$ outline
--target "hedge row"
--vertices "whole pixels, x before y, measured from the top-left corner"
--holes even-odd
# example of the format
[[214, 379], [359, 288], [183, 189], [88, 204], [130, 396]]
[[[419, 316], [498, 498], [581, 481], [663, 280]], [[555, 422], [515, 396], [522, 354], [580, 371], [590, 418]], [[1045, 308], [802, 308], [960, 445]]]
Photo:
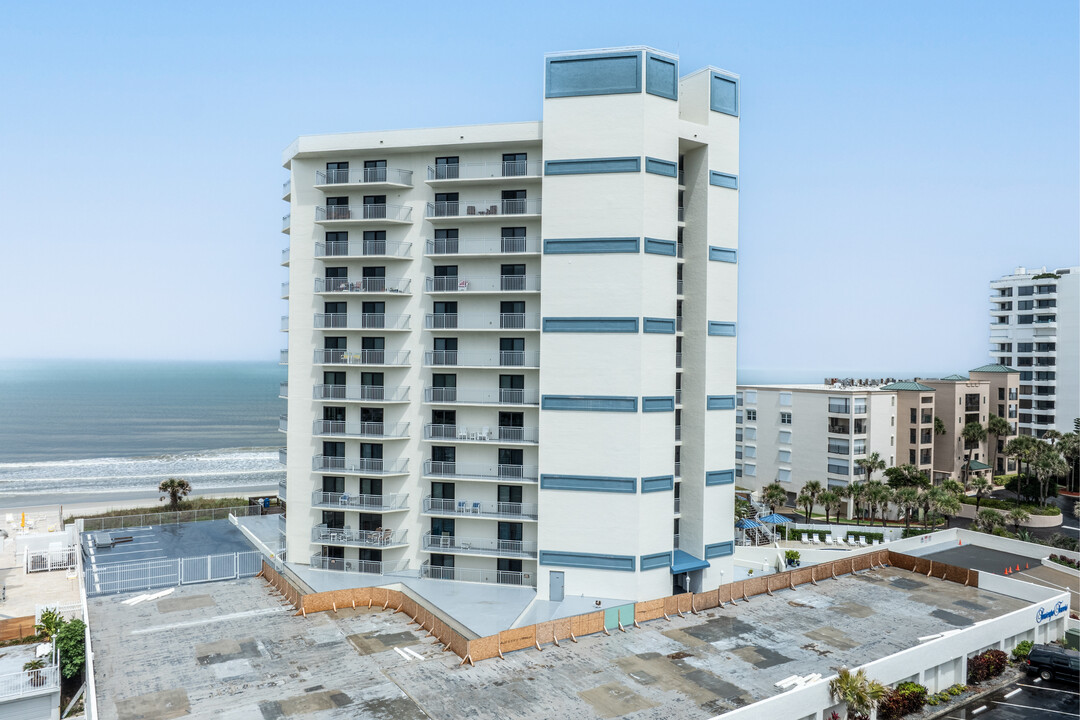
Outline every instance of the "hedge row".
[[[1052, 505], [1048, 506], [1041, 506], [1029, 504], [1021, 504], [1020, 508], [1026, 511], [1031, 515], [1055, 516], [1061, 514], [1060, 508]], [[1014, 502], [988, 497], [983, 497], [979, 503], [980, 509], [985, 508], [991, 508], [1006, 511], [1012, 510], [1016, 507]], [[973, 506], [977, 504], [975, 497], [969, 496], [965, 496], [961, 499], [963, 504]]]

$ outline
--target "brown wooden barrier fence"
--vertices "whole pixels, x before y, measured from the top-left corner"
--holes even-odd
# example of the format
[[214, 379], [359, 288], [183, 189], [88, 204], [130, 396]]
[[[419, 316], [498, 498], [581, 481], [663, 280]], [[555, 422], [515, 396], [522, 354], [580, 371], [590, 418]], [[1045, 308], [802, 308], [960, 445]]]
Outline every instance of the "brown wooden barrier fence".
[[0, 642], [18, 639], [35, 635], [36, 631], [34, 630], [35, 616], [32, 615], [7, 619], [0, 621]]
[[[265, 562], [262, 575], [299, 609], [297, 614], [338, 610], [353, 607], [382, 608], [404, 613], [452, 652], [470, 663], [503, 655], [508, 652], [571, 640], [581, 636], [611, 631], [605, 628], [605, 614], [603, 610], [504, 631], [487, 637], [467, 637], [401, 591], [377, 587], [348, 589], [318, 593], [301, 594]], [[635, 603], [632, 621], [622, 616], [623, 626], [745, 602], [755, 596], [764, 595], [883, 566], [890, 565], [916, 573], [978, 588], [979, 572], [883, 549], [783, 572], [730, 583], [699, 593], [687, 593]]]

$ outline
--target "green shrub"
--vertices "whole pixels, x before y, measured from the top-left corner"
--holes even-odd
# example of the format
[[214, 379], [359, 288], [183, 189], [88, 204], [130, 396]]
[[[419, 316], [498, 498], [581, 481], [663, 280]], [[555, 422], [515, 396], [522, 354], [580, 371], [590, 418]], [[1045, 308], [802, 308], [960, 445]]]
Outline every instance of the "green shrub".
[[794, 562], [798, 562], [800, 559], [800, 552], [796, 550], [789, 550], [785, 551], [785, 560], [790, 564]]
[[1018, 661], [1026, 659], [1031, 650], [1033, 643], [1025, 640], [1017, 644], [1017, 645], [1012, 651], [1013, 658]]
[[935, 532], [935, 529], [931, 528], [905, 528], [901, 537], [906, 538], [918, 536]]
[[1000, 675], [1004, 670], [1007, 664], [1008, 658], [1004, 652], [994, 649], [985, 652], [972, 658], [968, 662], [968, 683], [978, 683]]
[[936, 706], [940, 703], [939, 702], [936, 697], [937, 696], [932, 696], [927, 700], [927, 704], [931, 706]]
[[878, 706], [878, 719], [883, 720], [894, 720], [908, 714], [920, 711], [926, 702], [928, 691], [926, 687], [914, 682], [899, 683], [896, 688], [890, 691]]
[[73, 677], [81, 672], [85, 663], [85, 633], [86, 627], [82, 620], [76, 619], [67, 623], [59, 630], [56, 639], [61, 661], [61, 671], [64, 678], [69, 678]]
[[[1054, 505], [1046, 505], [1046, 506], [1024, 503], [1019, 506], [1031, 515], [1054, 516], [1061, 514], [1060, 508]], [[1014, 502], [995, 498], [983, 497], [979, 505], [980, 509], [985, 508], [990, 508], [1007, 512], [1017, 507]], [[972, 496], [965, 496], [960, 499], [963, 504], [972, 506], [976, 505], [976, 498]]]

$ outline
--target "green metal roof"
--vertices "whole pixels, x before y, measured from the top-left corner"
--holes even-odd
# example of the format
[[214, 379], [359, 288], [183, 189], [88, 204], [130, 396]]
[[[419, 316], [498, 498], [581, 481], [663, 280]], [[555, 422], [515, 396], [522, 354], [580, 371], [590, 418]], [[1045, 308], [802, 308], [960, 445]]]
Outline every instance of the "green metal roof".
[[969, 379], [958, 374], [952, 374], [941, 378], [941, 380], [952, 381], [965, 381]]
[[974, 471], [980, 471], [990, 469], [990, 466], [977, 460], [972, 460], [969, 464], [969, 470]]
[[934, 388], [922, 384], [917, 382], [905, 381], [901, 382], [896, 382], [882, 386], [878, 389], [886, 391], [910, 391], [933, 392]]
[[1014, 373], [1019, 371], [1001, 364], [988, 364], [969, 371], [970, 372], [993, 373]]

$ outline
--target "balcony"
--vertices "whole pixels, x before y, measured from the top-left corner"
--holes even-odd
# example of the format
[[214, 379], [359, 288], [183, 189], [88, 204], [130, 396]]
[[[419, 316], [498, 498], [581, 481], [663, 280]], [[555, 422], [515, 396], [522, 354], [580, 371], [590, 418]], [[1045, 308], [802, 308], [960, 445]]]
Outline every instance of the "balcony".
[[390, 403], [408, 402], [409, 386], [338, 385], [318, 384], [314, 386], [313, 395], [314, 400], [329, 400], [351, 402], [367, 402]]
[[677, 478], [681, 477], [681, 462], [674, 462], [674, 476]]
[[284, 536], [286, 533], [287, 519], [284, 514], [278, 514], [277, 517], [277, 526], [279, 534]]
[[278, 432], [287, 432], [288, 419], [286, 414], [279, 416]]
[[981, 403], [977, 402], [965, 402], [964, 407], [965, 413], [978, 413], [981, 409]]
[[325, 557], [317, 554], [310, 557], [309, 565], [312, 569], [381, 575], [404, 571], [408, 569], [408, 560], [389, 561], [373, 561]]
[[357, 206], [340, 205], [320, 206], [315, 206], [315, 222], [328, 225], [369, 224], [402, 223], [411, 223], [411, 207], [402, 205], [381, 203], [383, 204], [365, 204]]
[[288, 299], [290, 290], [290, 286], [289, 282], [283, 282], [281, 285], [281, 293], [280, 295], [281, 299]]
[[372, 495], [358, 494], [352, 495], [344, 493], [313, 491], [312, 496], [312, 507], [345, 510], [354, 510], [364, 512], [387, 512], [399, 510], [406, 510], [408, 494], [390, 494]]
[[331, 545], [372, 548], [386, 548], [405, 545], [407, 530], [396, 531], [388, 529], [364, 530], [354, 530], [347, 528], [329, 528], [324, 523], [313, 527], [311, 533], [311, 541], [315, 543]]
[[316, 171], [315, 182], [315, 188], [326, 190], [340, 191], [351, 185], [366, 188], [380, 187], [409, 188], [413, 187], [412, 177], [413, 171], [404, 169], [385, 167], [376, 167], [372, 168], [357, 168]]
[[283, 266], [288, 266], [290, 262], [290, 248], [286, 246], [281, 252], [281, 259], [280, 264]]
[[675, 389], [675, 401], [676, 405], [682, 405], [682, 389]]
[[290, 232], [291, 222], [291, 215], [288, 214], [282, 217], [282, 232], [287, 234]]
[[536, 582], [535, 575], [531, 573], [472, 568], [463, 568], [434, 566], [425, 562], [421, 567], [421, 578], [441, 580], [535, 587]]
[[381, 330], [408, 330], [410, 316], [397, 314], [391, 315], [383, 313], [315, 313], [313, 328], [318, 329]]
[[676, 425], [675, 428], [675, 441], [679, 442], [680, 440], [681, 442], [681, 425]]
[[288, 350], [284, 349], [279, 352], [279, 364], [286, 365], [288, 364]]
[[408, 278], [363, 277], [361, 278], [315, 278], [314, 293], [340, 294], [357, 293], [390, 294], [409, 294], [411, 282]]
[[355, 365], [405, 367], [409, 365], [409, 351], [392, 352], [384, 350], [367, 350], [351, 351], [334, 349], [328, 350], [318, 350], [314, 350], [314, 363], [326, 365]]
[[423, 499], [423, 513], [429, 515], [502, 519], [536, 520], [538, 516], [538, 505], [534, 503], [525, 503], [486, 501], [479, 501], [464, 499], [441, 499], [428, 496]]
[[539, 351], [495, 351], [487, 353], [472, 353], [456, 351], [434, 351], [424, 353], [424, 366], [435, 367], [450, 367], [473, 368], [496, 367], [539, 368]]
[[279, 384], [279, 398], [287, 399], [288, 395], [288, 382], [283, 382]]
[[464, 276], [451, 276], [425, 277], [425, 293], [457, 293], [461, 292], [480, 293], [533, 292], [540, 292], [540, 275], [504, 275], [492, 277]]
[[283, 448], [278, 450], [278, 458], [279, 464], [283, 465], [287, 465], [287, 449]]
[[523, 254], [539, 254], [541, 246], [540, 237], [528, 237], [482, 238], [474, 237], [443, 239], [427, 239], [426, 244], [425, 254], [429, 256], [473, 256]]
[[285, 315], [280, 317], [280, 331], [285, 332], [289, 330], [289, 315]]
[[425, 424], [424, 429], [424, 439], [446, 442], [493, 442], [501, 444], [538, 444], [538, 427], [528, 427], [498, 426], [494, 428], [487, 426], [468, 427], [463, 425]]
[[338, 472], [354, 474], [386, 475], [407, 474], [407, 459], [385, 460], [381, 458], [349, 458], [334, 456], [315, 455], [312, 462], [312, 469], [316, 471], [332, 470]]
[[509, 216], [524, 219], [539, 217], [541, 210], [541, 198], [524, 198], [520, 199], [444, 201], [430, 202], [426, 203], [425, 218], [432, 222], [451, 220], [458, 221], [470, 221], [501, 220]]
[[432, 185], [453, 184], [466, 184], [470, 181], [477, 182], [487, 182], [505, 179], [541, 179], [541, 162], [515, 161], [513, 162], [490, 162], [427, 166], [427, 182]]
[[486, 390], [450, 387], [425, 387], [424, 392], [424, 402], [435, 404], [535, 406], [539, 405], [539, 391], [534, 389], [508, 389]]
[[424, 464], [424, 476], [440, 478], [455, 478], [465, 480], [473, 479], [483, 481], [524, 482], [536, 482], [538, 477], [538, 470], [537, 466], [531, 466], [476, 463], [463, 463], [426, 460]]
[[287, 501], [287, 482], [284, 478], [278, 482], [278, 496], [281, 501]]
[[679, 497], [675, 497], [673, 501], [673, 509], [675, 514], [681, 514], [681, 502]]
[[673, 535], [673, 549], [679, 549], [680, 537], [681, 536], [677, 533]]
[[828, 433], [833, 434], [839, 434], [848, 435], [850, 431], [850, 426], [847, 424], [838, 424], [828, 423]]
[[435, 536], [427, 532], [423, 537], [423, 550], [436, 553], [490, 555], [502, 557], [512, 557], [533, 558], [537, 556], [537, 541], [505, 540], [496, 538], [462, 537], [447, 535]]
[[540, 331], [540, 313], [435, 313], [425, 315], [425, 329], [432, 330], [466, 330], [475, 331], [498, 330], [529, 330]]
[[[54, 692], [59, 693], [61, 676], [56, 654], [52, 652], [49, 657], [44, 658], [48, 665], [32, 672], [22, 671], [0, 675], [0, 701], [6, 702], [27, 696], [27, 702], [20, 707], [10, 707], [9, 713], [19, 713], [18, 717], [38, 717], [42, 715], [30, 714], [37, 705], [29, 706], [36, 702], [29, 700], [30, 696], [38, 696]], [[28, 652], [21, 657], [14, 655], [20, 660], [32, 660], [34, 656]], [[9, 666], [19, 667], [17, 662], [11, 662]], [[6, 713], [4, 717], [16, 717]], [[29, 713], [23, 716], [23, 711]], [[44, 707], [49, 707], [48, 702]], [[15, 647], [16, 652], [20, 649]]]
[[412, 242], [404, 242], [380, 240], [355, 240], [353, 241], [343, 241], [315, 242], [314, 247], [314, 256], [318, 258], [332, 257], [337, 258], [376, 257], [410, 259]]
[[282, 199], [288, 202], [291, 198], [291, 179], [284, 182], [282, 188]]
[[322, 420], [314, 420], [313, 425], [313, 435], [320, 436], [385, 439], [404, 439], [408, 437], [408, 431], [409, 423], [357, 422], [353, 422]]
[[677, 218], [678, 222], [685, 222], [685, 212], [683, 206], [678, 206]]
[[683, 368], [683, 356], [681, 352], [677, 352], [675, 355], [675, 368]]

